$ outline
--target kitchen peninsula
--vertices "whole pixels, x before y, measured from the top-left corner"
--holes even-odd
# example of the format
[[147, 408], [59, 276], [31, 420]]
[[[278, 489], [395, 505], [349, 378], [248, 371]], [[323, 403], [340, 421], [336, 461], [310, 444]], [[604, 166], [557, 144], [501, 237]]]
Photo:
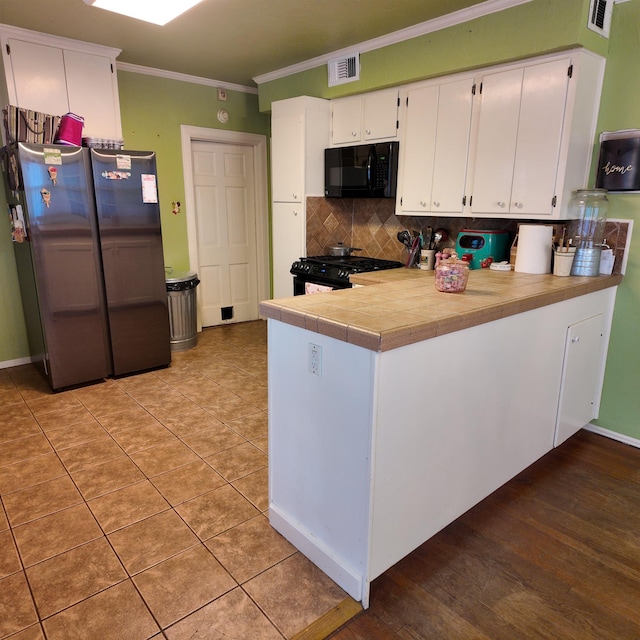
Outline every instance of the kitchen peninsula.
[[460, 295], [436, 292], [432, 272], [398, 269], [355, 276], [352, 281], [366, 286], [320, 294], [264, 301], [260, 308], [269, 325], [269, 393], [270, 523], [366, 608], [371, 581], [486, 496], [597, 416], [612, 312], [620, 276], [564, 277], [483, 270], [471, 271], [467, 290]]

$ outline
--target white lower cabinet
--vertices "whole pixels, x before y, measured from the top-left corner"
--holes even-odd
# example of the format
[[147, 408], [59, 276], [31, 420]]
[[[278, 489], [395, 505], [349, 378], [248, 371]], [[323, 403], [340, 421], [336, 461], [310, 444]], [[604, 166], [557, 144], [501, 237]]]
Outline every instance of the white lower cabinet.
[[293, 295], [293, 277], [290, 273], [290, 269], [294, 261], [305, 255], [306, 247], [306, 240], [305, 209], [302, 203], [277, 203], [273, 203], [272, 224], [273, 233], [272, 237], [273, 293], [273, 298], [288, 297]]
[[600, 314], [568, 326], [564, 354], [564, 362], [554, 442], [554, 446], [559, 445], [598, 416], [600, 394], [604, 372], [604, 361], [607, 343], [605, 315]]

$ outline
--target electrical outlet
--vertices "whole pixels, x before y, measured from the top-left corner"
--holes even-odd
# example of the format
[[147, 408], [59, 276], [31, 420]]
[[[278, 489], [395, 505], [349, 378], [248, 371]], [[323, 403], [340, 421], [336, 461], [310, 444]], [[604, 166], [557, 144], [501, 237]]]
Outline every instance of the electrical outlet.
[[309, 343], [308, 354], [308, 366], [309, 372], [315, 375], [320, 377], [322, 374], [322, 347], [313, 343]]

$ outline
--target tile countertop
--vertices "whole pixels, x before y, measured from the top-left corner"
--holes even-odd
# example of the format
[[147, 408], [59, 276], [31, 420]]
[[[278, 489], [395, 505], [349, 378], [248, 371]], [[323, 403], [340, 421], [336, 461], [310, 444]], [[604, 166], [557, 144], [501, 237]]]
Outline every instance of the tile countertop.
[[433, 271], [401, 268], [360, 274], [350, 277], [353, 284], [368, 285], [318, 294], [297, 296], [260, 302], [260, 315], [325, 335], [375, 351], [385, 351], [455, 331], [618, 285], [622, 279], [621, 275], [586, 277], [575, 276], [559, 277], [548, 274], [538, 275], [482, 269], [471, 271], [465, 292], [456, 294], [438, 292], [435, 288]]

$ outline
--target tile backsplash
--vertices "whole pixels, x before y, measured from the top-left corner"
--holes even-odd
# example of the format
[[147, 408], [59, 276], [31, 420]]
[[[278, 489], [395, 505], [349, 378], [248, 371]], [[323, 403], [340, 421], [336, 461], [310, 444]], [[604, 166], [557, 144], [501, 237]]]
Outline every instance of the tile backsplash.
[[[322, 197], [307, 197], [307, 225], [306, 238], [307, 256], [329, 254], [329, 247], [339, 243], [362, 250], [355, 254], [404, 262], [407, 256], [404, 246], [397, 238], [398, 232], [404, 229], [420, 232], [430, 226], [434, 229], [445, 229], [449, 238], [440, 246], [454, 246], [457, 235], [461, 229], [490, 230], [507, 230], [513, 241], [520, 221], [504, 219], [452, 217], [441, 218], [425, 216], [413, 217], [395, 215], [395, 201], [391, 199], [329, 199]], [[608, 244], [614, 251], [615, 256], [614, 273], [620, 273], [627, 238], [628, 224], [624, 221], [607, 221], [605, 236]]]

